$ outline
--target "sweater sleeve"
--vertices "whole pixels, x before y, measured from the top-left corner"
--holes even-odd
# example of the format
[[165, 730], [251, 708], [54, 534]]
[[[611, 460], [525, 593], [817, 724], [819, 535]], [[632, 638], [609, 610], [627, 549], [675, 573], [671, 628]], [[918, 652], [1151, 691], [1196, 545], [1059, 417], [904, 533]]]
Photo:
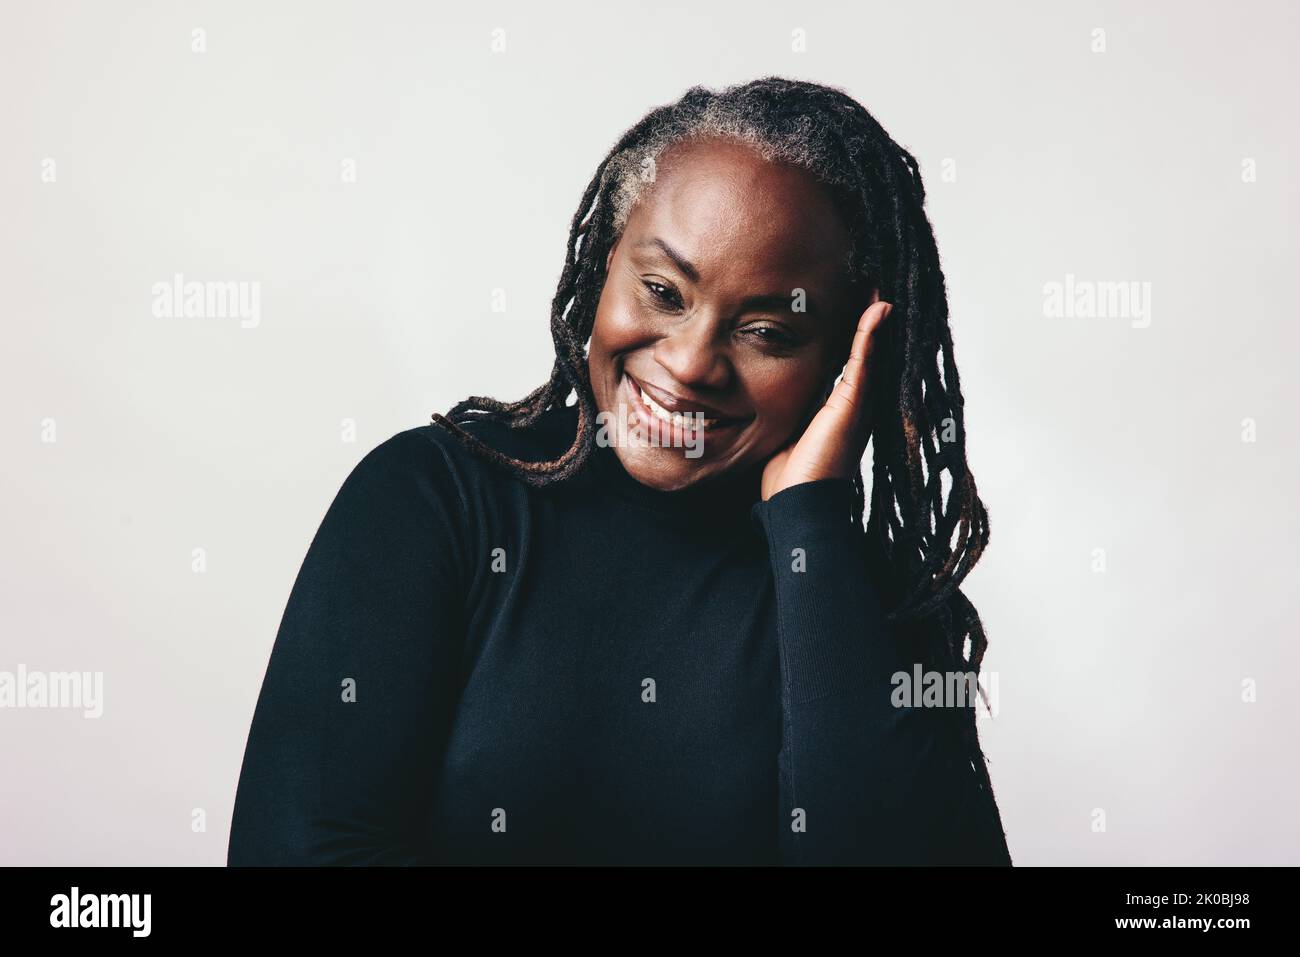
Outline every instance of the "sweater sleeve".
[[848, 479], [827, 479], [794, 485], [753, 506], [753, 517], [765, 533], [774, 577], [782, 686], [783, 726], [779, 765], [781, 860], [787, 864], [1011, 864], [1000, 819], [991, 795], [980, 787], [958, 732], [958, 708], [895, 706], [900, 672], [911, 678], [921, 656], [908, 650], [886, 624], [876, 590], [869, 581], [859, 530], [851, 521], [853, 489]]
[[467, 568], [463, 501], [443, 450], [427, 436], [412, 430], [396, 435], [368, 453], [344, 481], [312, 540], [286, 605], [254, 711], [235, 798], [227, 861], [230, 866], [436, 863], [436, 851], [423, 843], [421, 813], [427, 815], [454, 708]]

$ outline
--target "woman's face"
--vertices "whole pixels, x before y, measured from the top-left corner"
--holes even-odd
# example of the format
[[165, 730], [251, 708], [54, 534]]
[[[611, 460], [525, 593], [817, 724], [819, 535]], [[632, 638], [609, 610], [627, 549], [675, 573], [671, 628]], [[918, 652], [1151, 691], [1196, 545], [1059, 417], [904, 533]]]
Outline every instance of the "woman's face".
[[[624, 469], [642, 484], [671, 492], [720, 475], [759, 466], [794, 438], [819, 405], [825, 389], [842, 370], [858, 315], [868, 302], [856, 302], [842, 264], [850, 241], [828, 191], [806, 171], [768, 162], [744, 145], [714, 139], [683, 143], [667, 151], [610, 254], [589, 348], [589, 370], [597, 408]], [[642, 389], [663, 411], [684, 413], [686, 427], [698, 423], [697, 413], [717, 421], [700, 429], [663, 426], [655, 440], [619, 442], [621, 420], [632, 430], [663, 414], [642, 403]]]

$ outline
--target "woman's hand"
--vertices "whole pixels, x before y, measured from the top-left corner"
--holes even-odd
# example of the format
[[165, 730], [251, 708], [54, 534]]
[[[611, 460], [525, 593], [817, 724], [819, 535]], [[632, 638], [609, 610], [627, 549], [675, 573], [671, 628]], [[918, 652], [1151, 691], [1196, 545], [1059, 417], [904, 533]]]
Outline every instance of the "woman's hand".
[[858, 469], [870, 435], [868, 392], [869, 362], [876, 331], [892, 309], [892, 305], [881, 301], [873, 294], [872, 301], [860, 318], [842, 375], [824, 404], [800, 436], [774, 455], [765, 465], [761, 481], [761, 495], [764, 502], [778, 492], [794, 485], [829, 478], [852, 478]]

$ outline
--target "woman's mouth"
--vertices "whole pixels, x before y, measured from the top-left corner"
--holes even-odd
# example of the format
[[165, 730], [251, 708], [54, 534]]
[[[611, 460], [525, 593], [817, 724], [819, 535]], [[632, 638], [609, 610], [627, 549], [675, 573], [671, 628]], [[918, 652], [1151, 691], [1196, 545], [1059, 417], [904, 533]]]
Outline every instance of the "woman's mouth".
[[653, 421], [662, 429], [668, 430], [674, 439], [694, 437], [703, 434], [714, 434], [740, 424], [745, 420], [735, 418], [707, 417], [698, 411], [671, 411], [661, 405], [632, 377], [624, 371], [622, 389], [632, 408], [642, 420], [648, 424]]

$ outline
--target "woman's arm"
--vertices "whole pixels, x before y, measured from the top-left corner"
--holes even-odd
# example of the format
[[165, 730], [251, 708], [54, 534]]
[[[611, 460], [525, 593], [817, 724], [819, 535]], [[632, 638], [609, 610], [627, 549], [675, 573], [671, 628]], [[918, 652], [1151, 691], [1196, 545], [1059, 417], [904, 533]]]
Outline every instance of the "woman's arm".
[[422, 816], [427, 815], [454, 708], [466, 567], [461, 500], [442, 450], [426, 435], [410, 429], [371, 450], [346, 479], [318, 529], [295, 582], [278, 631], [252, 721], [236, 795], [228, 853], [228, 865], [419, 864], [435, 862], [437, 849], [422, 845]]
[[911, 675], [919, 655], [908, 651], [885, 624], [877, 596], [869, 582], [858, 530], [850, 521], [854, 493], [849, 479], [831, 478], [793, 485], [754, 505], [755, 516], [766, 533], [775, 583], [783, 705], [783, 735], [780, 756], [780, 846], [785, 864], [1010, 864], [1009, 854], [993, 800], [979, 787], [956, 726], [961, 713], [951, 708], [893, 707], [895, 673]]

